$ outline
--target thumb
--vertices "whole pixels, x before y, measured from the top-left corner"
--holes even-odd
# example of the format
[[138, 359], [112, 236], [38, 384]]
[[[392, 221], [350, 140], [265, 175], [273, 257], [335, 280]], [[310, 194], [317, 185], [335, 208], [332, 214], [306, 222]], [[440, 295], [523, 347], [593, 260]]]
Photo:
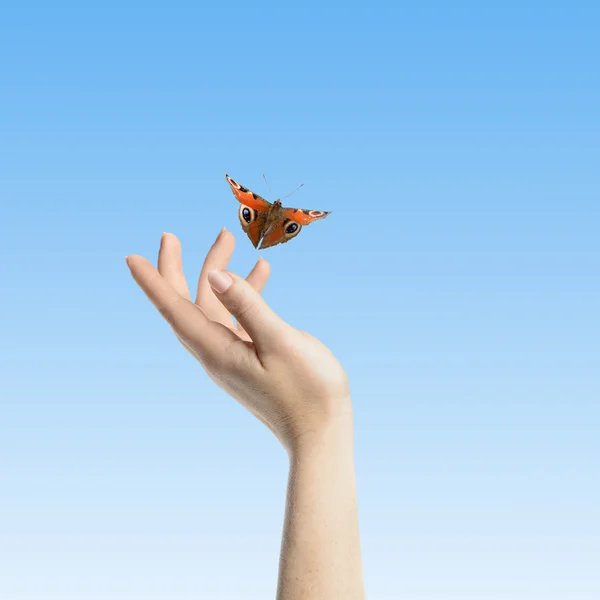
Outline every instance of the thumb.
[[268, 351], [278, 347], [286, 329], [291, 327], [273, 311], [258, 292], [244, 279], [232, 273], [218, 270], [213, 270], [208, 273], [208, 281], [215, 295], [240, 324], [249, 335], [259, 351]]

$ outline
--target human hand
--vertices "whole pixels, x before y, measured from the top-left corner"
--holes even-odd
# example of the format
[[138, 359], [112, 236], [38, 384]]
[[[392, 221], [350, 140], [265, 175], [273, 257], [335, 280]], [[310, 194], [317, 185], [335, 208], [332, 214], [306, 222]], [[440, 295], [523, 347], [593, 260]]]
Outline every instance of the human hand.
[[[171, 327], [184, 347], [196, 357], [212, 379], [271, 429], [290, 453], [299, 448], [308, 436], [320, 439], [337, 429], [351, 430], [352, 414], [348, 381], [344, 370], [329, 350], [314, 337], [289, 325], [271, 310], [260, 294], [268, 278], [270, 269], [267, 262], [260, 259], [246, 280], [225, 270], [233, 252], [236, 240], [231, 232], [222, 230], [207, 255], [199, 278], [196, 300], [192, 302], [182, 268], [181, 247], [178, 239], [172, 234], [164, 234], [161, 240], [157, 270], [144, 257], [133, 255], [126, 258], [132, 276]], [[233, 325], [230, 314], [236, 318], [238, 325]]]

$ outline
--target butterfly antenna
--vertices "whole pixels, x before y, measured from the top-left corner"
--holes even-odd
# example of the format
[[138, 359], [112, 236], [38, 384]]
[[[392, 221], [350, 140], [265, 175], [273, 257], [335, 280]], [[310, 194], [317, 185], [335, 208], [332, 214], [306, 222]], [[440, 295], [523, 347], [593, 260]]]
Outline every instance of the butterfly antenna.
[[272, 198], [274, 198], [274, 195], [267, 181], [265, 174], [263, 174], [263, 177], [268, 188], [271, 194]]
[[283, 198], [284, 199], [288, 198], [290, 196], [297, 191], [302, 187], [305, 185], [303, 184], [300, 185], [300, 186]]

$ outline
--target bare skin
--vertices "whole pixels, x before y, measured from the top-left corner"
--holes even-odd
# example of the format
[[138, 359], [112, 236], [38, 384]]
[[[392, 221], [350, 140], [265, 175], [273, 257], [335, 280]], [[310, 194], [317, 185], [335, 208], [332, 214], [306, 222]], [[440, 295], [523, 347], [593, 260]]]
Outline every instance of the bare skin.
[[[278, 600], [364, 600], [353, 455], [353, 429], [350, 393], [346, 374], [331, 352], [315, 338], [290, 326], [271, 310], [260, 294], [269, 276], [270, 266], [261, 258], [245, 280], [226, 270], [235, 245], [234, 235], [223, 229], [208, 254], [199, 278], [195, 302], [191, 298], [183, 272], [180, 241], [171, 233], [162, 236], [157, 270], [144, 257], [132, 255], [126, 259], [133, 277], [172, 328], [179, 341], [201, 364], [211, 379], [265, 424], [279, 439], [290, 459], [290, 467], [277, 596]], [[238, 323], [233, 325], [231, 314]]]

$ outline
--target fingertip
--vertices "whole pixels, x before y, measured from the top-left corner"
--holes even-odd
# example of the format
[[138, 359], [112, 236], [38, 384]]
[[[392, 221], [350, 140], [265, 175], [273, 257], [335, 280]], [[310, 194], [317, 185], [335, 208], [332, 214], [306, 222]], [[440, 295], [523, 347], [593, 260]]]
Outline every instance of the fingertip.
[[263, 267], [261, 268], [268, 270], [266, 271], [270, 271], [270, 263], [265, 259], [261, 256], [260, 256], [257, 262], [257, 267]]
[[230, 231], [223, 227], [220, 231], [216, 238], [213, 244], [213, 248], [223, 242], [231, 243], [235, 244], [235, 237]]
[[149, 261], [142, 256], [133, 254], [126, 257], [126, 261], [129, 267], [135, 267], [137, 263], [138, 264], [149, 262]]
[[178, 239], [176, 235], [172, 233], [168, 232], [163, 232], [162, 236], [161, 237], [161, 242], [168, 239], [172, 239], [178, 241]]
[[141, 269], [143, 270], [144, 263], [145, 259], [141, 256], [133, 254], [126, 256], [125, 260], [128, 267], [133, 277], [137, 279]]
[[220, 294], [224, 293], [232, 284], [233, 280], [226, 271], [221, 271], [217, 269], [214, 269], [208, 272], [207, 277], [209, 283], [213, 290]]

